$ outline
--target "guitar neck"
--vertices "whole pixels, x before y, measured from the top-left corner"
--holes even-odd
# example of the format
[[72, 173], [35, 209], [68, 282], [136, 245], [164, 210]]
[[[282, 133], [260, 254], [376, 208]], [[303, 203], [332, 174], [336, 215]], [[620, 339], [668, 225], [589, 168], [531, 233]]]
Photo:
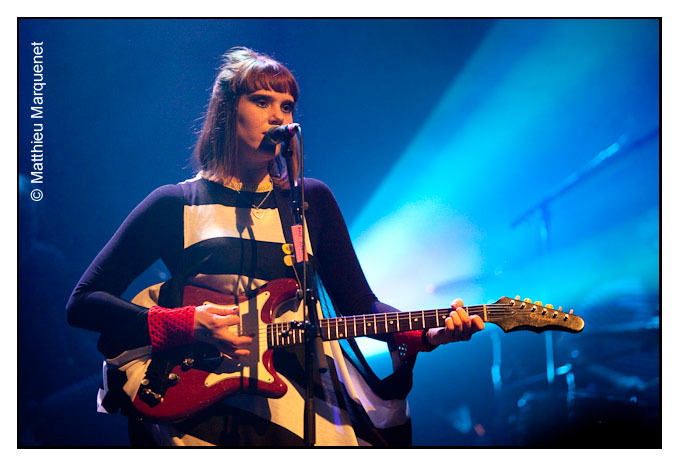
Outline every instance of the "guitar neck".
[[[450, 315], [451, 309], [436, 309], [416, 311], [349, 316], [344, 317], [321, 319], [320, 323], [322, 340], [327, 341], [400, 332], [405, 331], [426, 329], [444, 326], [446, 318]], [[269, 325], [268, 336], [270, 347], [277, 347], [297, 344], [303, 342], [303, 330], [288, 323], [276, 323]], [[483, 320], [488, 321], [487, 305], [464, 307], [468, 314], [481, 316]]]
[[[450, 315], [451, 309], [439, 309], [418, 311], [363, 315], [325, 319], [320, 320], [323, 340], [332, 340], [392, 333], [406, 331], [427, 329], [444, 326], [446, 318]], [[465, 307], [468, 314], [484, 316], [483, 306]]]
[[[464, 307], [468, 314], [480, 316], [483, 321], [497, 325], [505, 332], [524, 330], [539, 332], [554, 330], [575, 333], [581, 332], [584, 327], [583, 319], [572, 314], [573, 310], [567, 313], [539, 302], [533, 303], [528, 299], [524, 301], [503, 297], [493, 304]], [[320, 319], [321, 335], [322, 339], [327, 341], [441, 327], [445, 326], [445, 321], [451, 312], [451, 308], [441, 309], [351, 316], [325, 319]], [[295, 322], [275, 323], [267, 326], [268, 347], [280, 347], [305, 342], [302, 326]]]

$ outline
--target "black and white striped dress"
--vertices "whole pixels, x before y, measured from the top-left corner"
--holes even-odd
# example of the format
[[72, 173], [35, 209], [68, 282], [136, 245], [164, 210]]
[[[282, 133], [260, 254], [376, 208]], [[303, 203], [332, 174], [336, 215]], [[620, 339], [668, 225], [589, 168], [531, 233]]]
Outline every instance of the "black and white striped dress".
[[[104, 386], [98, 396], [99, 410], [112, 412], [122, 404], [111, 404], [112, 394], [119, 393], [134, 397], [149, 360], [150, 346], [146, 314], [151, 305], [175, 307], [181, 304], [181, 285], [195, 285], [224, 293], [237, 295], [257, 288], [274, 279], [295, 276], [292, 268], [284, 264], [282, 244], [287, 243], [283, 228], [292, 222], [286, 191], [276, 189], [271, 193], [236, 192], [217, 183], [198, 177], [175, 185], [163, 186], [151, 193], [129, 216], [82, 277], [68, 304], [69, 315], [75, 325], [102, 332], [99, 348], [106, 357]], [[317, 445], [410, 445], [410, 420], [406, 395], [410, 389], [413, 360], [404, 364], [394, 357], [395, 374], [385, 380], [377, 380], [356, 347], [335, 341], [323, 343], [330, 371], [315, 380]], [[289, 389], [280, 400], [245, 394], [232, 395], [190, 419], [175, 424], [157, 425], [144, 422], [143, 427], [155, 443], [163, 445], [197, 445], [272, 446], [301, 445], [303, 436], [304, 372], [301, 346], [275, 350], [274, 365]], [[395, 311], [378, 301], [368, 285], [359, 264], [338, 206], [329, 188], [320, 181], [306, 179], [305, 196], [309, 206], [307, 213], [307, 244], [319, 277], [332, 302], [333, 313], [345, 315]], [[119, 298], [135, 278], [158, 259], [162, 259], [171, 274], [171, 280], [141, 290], [131, 304]], [[251, 208], [261, 205], [255, 216]]]

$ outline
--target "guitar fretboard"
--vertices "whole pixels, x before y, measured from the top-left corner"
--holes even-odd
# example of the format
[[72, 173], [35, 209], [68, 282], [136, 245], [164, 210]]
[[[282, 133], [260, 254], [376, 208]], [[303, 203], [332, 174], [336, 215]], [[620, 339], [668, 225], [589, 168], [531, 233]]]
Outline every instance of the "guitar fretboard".
[[[324, 319], [320, 319], [321, 335], [322, 339], [326, 341], [416, 330], [427, 329], [443, 326], [452, 309], [443, 309], [441, 310], [427, 310], [378, 314], [361, 315]], [[304, 343], [304, 330], [294, 322], [276, 323], [267, 326], [267, 337], [269, 347], [280, 347]], [[464, 307], [470, 315], [480, 315], [486, 322], [487, 318], [486, 305]]]

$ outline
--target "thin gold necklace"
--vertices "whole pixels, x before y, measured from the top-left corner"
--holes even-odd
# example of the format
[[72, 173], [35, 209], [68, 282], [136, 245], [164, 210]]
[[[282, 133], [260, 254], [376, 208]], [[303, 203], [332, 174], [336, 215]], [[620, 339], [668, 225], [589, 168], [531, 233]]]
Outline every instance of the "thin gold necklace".
[[259, 184], [248, 184], [238, 181], [231, 180], [227, 182], [223, 182], [224, 186], [235, 191], [240, 195], [242, 190], [253, 193], [260, 193], [267, 190], [267, 194], [257, 206], [251, 203], [251, 214], [259, 219], [263, 219], [265, 212], [261, 207], [272, 193], [273, 189], [273, 184], [270, 177], [269, 179]]
[[260, 219], [264, 218], [265, 210], [260, 209], [260, 208], [264, 203], [270, 195], [272, 193], [273, 189], [267, 193], [267, 194], [261, 202], [256, 206], [253, 204], [251, 205], [253, 209], [251, 210], [251, 214], [257, 218]]
[[250, 183], [244, 183], [240, 181], [231, 180], [221, 182], [224, 186], [238, 192], [244, 191], [257, 193], [261, 193], [273, 190], [273, 184], [270, 177], [266, 180], [258, 184]]

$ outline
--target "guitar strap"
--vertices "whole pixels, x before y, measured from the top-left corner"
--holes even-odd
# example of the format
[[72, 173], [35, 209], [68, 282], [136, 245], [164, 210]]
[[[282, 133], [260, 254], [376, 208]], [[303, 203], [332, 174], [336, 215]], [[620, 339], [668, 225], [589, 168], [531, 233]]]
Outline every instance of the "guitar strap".
[[[282, 226], [285, 242], [293, 245], [292, 228], [294, 220], [291, 208], [290, 190], [282, 190], [274, 187], [274, 192], [277, 206]], [[309, 255], [310, 269], [310, 284], [313, 289], [316, 285], [312, 278], [316, 277], [317, 264], [313, 255]], [[303, 270], [302, 272], [303, 263], [294, 263], [297, 271], [298, 277], [302, 277]], [[309, 236], [310, 242], [312, 237], [312, 236], [310, 231]]]
[[291, 244], [293, 243], [292, 233], [291, 230], [293, 223], [293, 215], [291, 209], [291, 199], [290, 201], [291, 194], [290, 190], [284, 190], [274, 187], [274, 194], [283, 230], [283, 232], [286, 243]]
[[[361, 374], [366, 382], [378, 396], [384, 400], [405, 399], [412, 386], [412, 373], [416, 356], [412, 356], [404, 365], [395, 372], [383, 379], [377, 377], [366, 360], [356, 342], [353, 338], [339, 340], [343, 356], [348, 359]], [[290, 190], [285, 191], [275, 188], [274, 193], [283, 229], [284, 236], [286, 243], [293, 244], [291, 229], [293, 222], [293, 216], [290, 208]], [[330, 299], [332, 309], [328, 306], [322, 306], [323, 310], [332, 315], [337, 315], [336, 309], [331, 298], [326, 292], [317, 274], [313, 272], [317, 270], [316, 258], [311, 254], [310, 261], [312, 271], [310, 283], [316, 288], [315, 293], [321, 303], [321, 294]], [[312, 236], [310, 232], [310, 242]]]

